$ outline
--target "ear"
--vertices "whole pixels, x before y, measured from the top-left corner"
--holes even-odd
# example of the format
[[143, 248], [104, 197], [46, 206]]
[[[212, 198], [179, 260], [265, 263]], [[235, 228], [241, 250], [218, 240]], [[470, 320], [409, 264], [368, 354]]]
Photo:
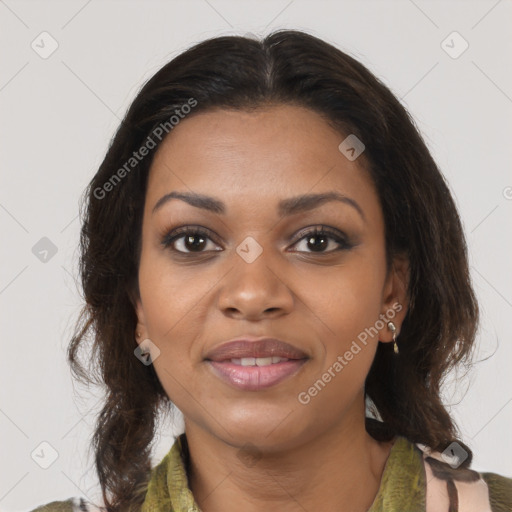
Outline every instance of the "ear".
[[[134, 308], [137, 318], [137, 324], [134, 335], [136, 342], [140, 345], [142, 341], [148, 338], [148, 334], [144, 312], [141, 301], [139, 292], [132, 287], [127, 290], [130, 301]], [[136, 334], [140, 334], [139, 336]]]
[[381, 318], [385, 324], [383, 328], [379, 331], [379, 340], [382, 342], [393, 342], [393, 333], [388, 327], [388, 322], [392, 321], [396, 328], [396, 333], [398, 337], [409, 306], [409, 298], [408, 289], [410, 278], [410, 269], [409, 260], [406, 255], [396, 255], [393, 259], [383, 290]]

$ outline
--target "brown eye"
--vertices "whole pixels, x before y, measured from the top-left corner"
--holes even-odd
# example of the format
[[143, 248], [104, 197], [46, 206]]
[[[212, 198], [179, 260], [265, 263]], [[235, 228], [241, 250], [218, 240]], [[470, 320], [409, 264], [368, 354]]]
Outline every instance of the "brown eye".
[[183, 246], [188, 250], [186, 251], [194, 252], [203, 250], [206, 245], [206, 238], [201, 235], [186, 235], [183, 237]]
[[320, 252], [325, 250], [329, 245], [330, 237], [326, 235], [320, 234], [316, 234], [312, 235], [308, 235], [305, 239], [307, 242], [307, 247], [315, 252]]
[[[161, 242], [164, 247], [169, 247], [174, 251], [185, 254], [206, 252], [205, 249], [210, 250], [220, 250], [214, 248], [219, 246], [216, 246], [211, 239], [209, 231], [202, 228], [192, 228], [186, 227], [174, 230], [166, 235]], [[208, 249], [209, 242], [212, 247]]]
[[321, 227], [323, 228], [316, 228], [304, 234], [304, 230], [298, 235], [302, 237], [294, 245], [302, 244], [303, 249], [296, 252], [326, 253], [329, 253], [345, 249], [350, 249], [352, 246], [347, 241], [340, 231], [327, 228]]

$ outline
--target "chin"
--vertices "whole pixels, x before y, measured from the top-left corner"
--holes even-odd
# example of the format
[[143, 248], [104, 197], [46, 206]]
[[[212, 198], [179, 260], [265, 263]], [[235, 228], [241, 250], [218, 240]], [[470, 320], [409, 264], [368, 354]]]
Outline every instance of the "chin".
[[307, 430], [290, 411], [285, 408], [276, 408], [270, 411], [267, 404], [265, 411], [258, 408], [250, 410], [227, 411], [222, 415], [223, 419], [222, 426], [212, 425], [213, 429], [221, 439], [231, 446], [242, 448], [246, 445], [251, 445], [261, 450], [271, 452], [284, 450], [304, 441], [307, 436]]

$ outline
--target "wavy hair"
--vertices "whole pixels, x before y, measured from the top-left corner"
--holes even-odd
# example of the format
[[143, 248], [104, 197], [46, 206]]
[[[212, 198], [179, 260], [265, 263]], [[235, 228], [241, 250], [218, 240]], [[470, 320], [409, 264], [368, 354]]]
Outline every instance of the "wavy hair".
[[[397, 341], [401, 352], [394, 358], [391, 343], [379, 343], [365, 386], [365, 396], [372, 401], [381, 419], [367, 419], [366, 430], [379, 441], [399, 435], [441, 451], [457, 437], [458, 428], [443, 404], [439, 391], [447, 372], [469, 359], [477, 329], [478, 307], [470, 279], [465, 238], [457, 209], [444, 177], [434, 161], [412, 118], [393, 93], [360, 62], [324, 41], [301, 31], [279, 30], [261, 39], [237, 36], [214, 37], [195, 45], [167, 63], [140, 88], [111, 142], [105, 157], [81, 198], [80, 274], [85, 304], [78, 319], [67, 353], [74, 379], [103, 386], [105, 395], [92, 438], [95, 454], [95, 466], [108, 512], [140, 509], [151, 473], [151, 450], [160, 414], [173, 408], [152, 366], [145, 366], [134, 356], [136, 317], [134, 302], [139, 293], [137, 276], [141, 249], [141, 230], [148, 175], [152, 160], [161, 141], [153, 136], [195, 100], [192, 114], [215, 108], [247, 110], [281, 104], [304, 106], [322, 115], [342, 135], [354, 134], [365, 144], [364, 163], [376, 187], [384, 216], [387, 268], [396, 254], [406, 254], [410, 262], [409, 307]], [[145, 158], [134, 160], [134, 153], [147, 144], [150, 136], [155, 144]], [[470, 454], [462, 466], [470, 466], [472, 451], [460, 441]]]

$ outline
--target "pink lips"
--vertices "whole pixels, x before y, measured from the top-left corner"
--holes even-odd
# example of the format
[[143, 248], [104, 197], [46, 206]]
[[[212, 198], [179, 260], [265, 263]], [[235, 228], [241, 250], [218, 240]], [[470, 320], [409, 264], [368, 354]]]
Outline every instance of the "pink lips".
[[[295, 374], [306, 361], [308, 357], [304, 352], [289, 344], [273, 338], [265, 338], [261, 339], [243, 339], [226, 342], [208, 353], [205, 358], [215, 374], [228, 383], [240, 389], [253, 391], [263, 389], [275, 385], [291, 375]], [[246, 359], [246, 362], [253, 363], [249, 358], [265, 358], [265, 361], [259, 360], [260, 366], [245, 366], [241, 364], [241, 359]], [[270, 358], [281, 358], [285, 360], [268, 364]]]

